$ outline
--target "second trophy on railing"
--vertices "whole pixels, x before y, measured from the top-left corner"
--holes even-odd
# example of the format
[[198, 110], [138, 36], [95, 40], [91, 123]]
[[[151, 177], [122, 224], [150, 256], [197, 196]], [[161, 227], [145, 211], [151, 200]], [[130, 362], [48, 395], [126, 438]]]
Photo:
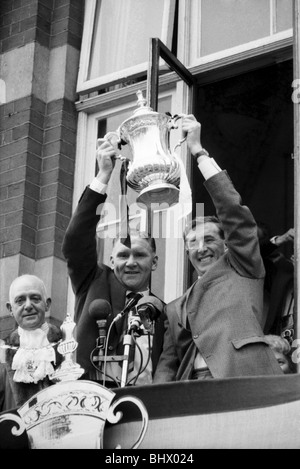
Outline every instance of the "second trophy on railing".
[[73, 320], [68, 313], [61, 327], [62, 333], [62, 340], [59, 344], [57, 350], [63, 356], [62, 361], [60, 365], [49, 378], [54, 382], [70, 381], [79, 379], [83, 374], [85, 370], [81, 368], [79, 364], [74, 361], [73, 356], [78, 344], [73, 335], [73, 331], [76, 325], [76, 324]]

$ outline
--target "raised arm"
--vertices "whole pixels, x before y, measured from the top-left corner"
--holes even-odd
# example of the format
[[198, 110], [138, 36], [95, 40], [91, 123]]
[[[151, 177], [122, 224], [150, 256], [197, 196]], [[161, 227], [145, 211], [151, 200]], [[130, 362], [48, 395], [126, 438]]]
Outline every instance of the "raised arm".
[[227, 254], [230, 262], [233, 267], [239, 274], [247, 277], [262, 278], [265, 274], [259, 246], [256, 223], [248, 207], [242, 204], [241, 198], [235, 189], [226, 171], [222, 171], [213, 158], [210, 158], [208, 152], [203, 149], [201, 142], [201, 126], [192, 114], [184, 118], [182, 128], [187, 134], [187, 144], [193, 156], [197, 161], [198, 167], [205, 180], [205, 186], [210, 194], [216, 210], [217, 215], [222, 225], [224, 231], [226, 244], [228, 250]]
[[88, 288], [97, 268], [97, 254], [96, 229], [100, 216], [96, 213], [99, 205], [105, 203], [107, 185], [110, 179], [115, 163], [114, 158], [116, 154], [114, 147], [107, 141], [103, 142], [98, 142], [96, 156], [99, 168], [98, 173], [89, 186], [85, 188], [74, 213], [67, 228], [63, 242], [62, 251], [67, 261], [69, 274], [72, 284], [73, 289], [76, 294]]

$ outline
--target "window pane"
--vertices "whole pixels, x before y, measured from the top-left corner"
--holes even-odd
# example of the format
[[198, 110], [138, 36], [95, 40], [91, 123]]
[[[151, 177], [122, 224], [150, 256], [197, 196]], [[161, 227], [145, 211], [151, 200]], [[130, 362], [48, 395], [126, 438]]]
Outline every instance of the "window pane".
[[270, 32], [270, 4], [269, 0], [213, 0], [201, 0], [201, 56], [207, 55], [215, 52], [223, 50], [264, 37], [269, 36]]
[[293, 12], [292, 14], [293, 6], [293, 2], [290, 0], [276, 0], [276, 31], [274, 32], [279, 32], [288, 29], [292, 28]]
[[92, 79], [143, 63], [148, 61], [149, 37], [157, 37], [161, 38], [162, 30], [164, 8], [165, 2], [161, 0], [128, 0], [124, 1], [116, 0], [98, 0], [96, 11], [95, 28], [92, 43], [89, 72], [88, 79]]

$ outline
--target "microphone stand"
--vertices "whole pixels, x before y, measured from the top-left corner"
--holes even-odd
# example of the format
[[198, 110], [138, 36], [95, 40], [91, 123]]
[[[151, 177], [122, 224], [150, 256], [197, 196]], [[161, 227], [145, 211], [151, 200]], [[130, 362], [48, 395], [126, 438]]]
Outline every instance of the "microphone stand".
[[124, 356], [122, 366], [121, 382], [119, 386], [124, 387], [126, 386], [128, 374], [129, 360], [130, 347], [133, 345], [133, 341], [132, 336], [130, 332], [130, 330], [128, 330], [123, 339], [124, 352]]
[[[130, 325], [124, 336], [123, 341], [124, 351], [122, 356], [115, 355], [107, 356], [107, 349], [108, 337], [105, 337], [103, 344], [100, 344], [100, 336], [98, 341], [97, 339], [96, 349], [98, 349], [98, 357], [91, 357], [92, 363], [97, 361], [98, 362], [104, 362], [104, 369], [105, 370], [107, 361], [108, 362], [123, 362], [122, 368], [121, 381], [121, 387], [126, 386], [127, 377], [128, 373], [129, 361], [129, 356], [130, 348], [133, 343], [133, 339], [131, 333], [132, 329]], [[128, 302], [124, 309], [114, 318], [109, 327], [108, 336], [110, 332], [112, 325], [131, 310], [136, 304], [143, 295], [136, 293]], [[103, 385], [105, 385], [105, 371], [104, 371], [103, 376]], [[98, 324], [99, 329], [100, 328], [100, 324]], [[97, 372], [97, 378], [99, 377]]]
[[[97, 324], [99, 331], [99, 336], [96, 341], [96, 348], [98, 352], [98, 360], [96, 361], [101, 361], [104, 354], [106, 340], [105, 331], [106, 323], [106, 319], [100, 319], [102, 320], [97, 320]], [[97, 381], [100, 381], [102, 377], [101, 374], [100, 370], [96, 369], [96, 377]]]
[[130, 348], [134, 343], [133, 334], [140, 330], [140, 326], [141, 322], [140, 318], [138, 314], [134, 314], [130, 312], [129, 314], [128, 321], [127, 329], [126, 333], [123, 338], [123, 345], [124, 349], [123, 354], [123, 361], [122, 366], [121, 381], [120, 386], [122, 387], [126, 386], [128, 377], [129, 360], [130, 352]]

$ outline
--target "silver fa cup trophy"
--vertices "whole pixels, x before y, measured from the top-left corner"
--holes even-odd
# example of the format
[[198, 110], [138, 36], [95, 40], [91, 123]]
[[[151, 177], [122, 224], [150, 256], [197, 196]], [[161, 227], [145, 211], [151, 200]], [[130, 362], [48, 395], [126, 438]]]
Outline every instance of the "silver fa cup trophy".
[[182, 115], [171, 116], [163, 113], [155, 112], [147, 105], [147, 101], [143, 96], [142, 91], [137, 92], [138, 99], [137, 104], [138, 106], [131, 117], [125, 120], [116, 131], [107, 133], [104, 138], [114, 144], [128, 144], [133, 159], [129, 163], [126, 179], [129, 187], [138, 192], [137, 203], [145, 205], [147, 207], [154, 203], [165, 203], [171, 206], [179, 202], [179, 188], [181, 171], [180, 162], [174, 152], [175, 148], [172, 153], [169, 147], [169, 139], [171, 129], [178, 128], [175, 123]]

